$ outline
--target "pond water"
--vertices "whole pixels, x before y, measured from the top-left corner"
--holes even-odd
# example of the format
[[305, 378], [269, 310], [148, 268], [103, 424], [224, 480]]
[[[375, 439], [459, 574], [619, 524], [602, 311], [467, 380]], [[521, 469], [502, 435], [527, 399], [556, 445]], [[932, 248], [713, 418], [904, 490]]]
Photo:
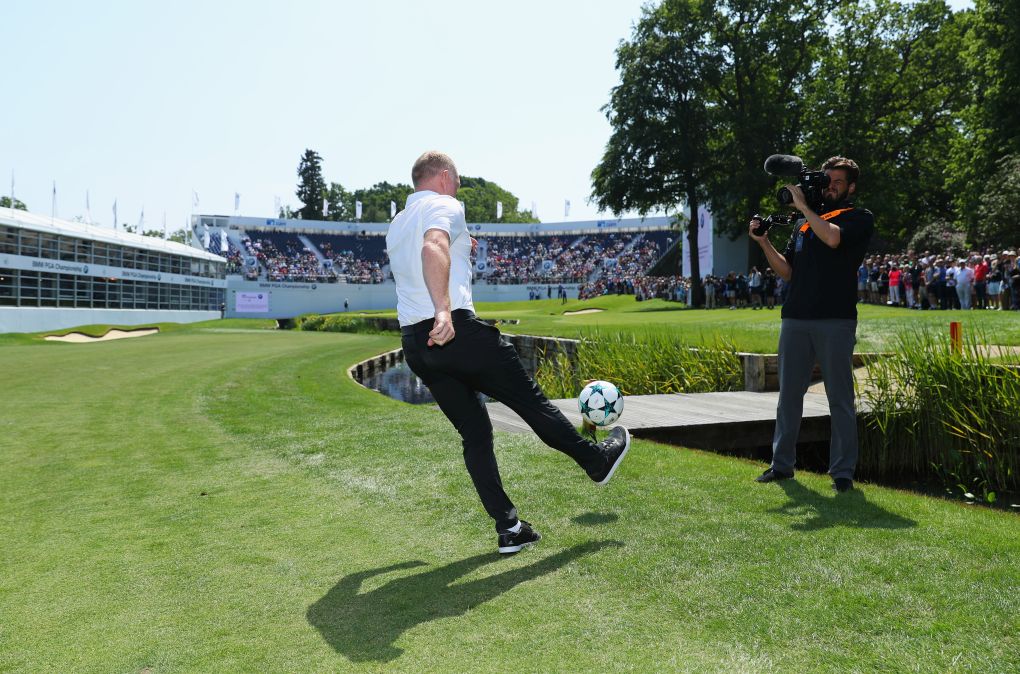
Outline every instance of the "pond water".
[[[370, 375], [365, 377], [361, 384], [391, 398], [412, 404], [434, 404], [435, 400], [429, 390], [413, 372], [405, 362], [400, 361], [383, 371], [377, 371]], [[484, 402], [490, 400], [485, 395], [479, 394], [480, 399]]]

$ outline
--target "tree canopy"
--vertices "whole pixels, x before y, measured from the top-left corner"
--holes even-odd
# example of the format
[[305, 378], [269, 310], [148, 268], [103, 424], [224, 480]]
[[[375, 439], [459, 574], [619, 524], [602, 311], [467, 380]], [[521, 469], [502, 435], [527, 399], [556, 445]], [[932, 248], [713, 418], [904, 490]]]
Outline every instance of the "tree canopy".
[[1020, 152], [1020, 39], [1020, 0], [975, 0], [975, 8], [953, 13], [944, 0], [919, 0], [910, 4], [889, 0], [666, 0], [645, 7], [631, 34], [617, 49], [618, 80], [604, 109], [613, 130], [601, 160], [592, 172], [593, 201], [613, 211], [690, 210], [700, 203], [710, 203], [720, 230], [743, 236], [749, 215], [780, 210], [774, 196], [777, 183], [790, 181], [765, 174], [762, 161], [771, 153], [797, 153], [813, 168], [834, 154], [852, 157], [861, 167], [857, 202], [875, 212], [879, 246], [906, 246], [919, 230], [933, 223], [965, 234], [969, 245], [988, 244], [1019, 229], [1002, 190], [989, 189], [991, 179], [1012, 186]]

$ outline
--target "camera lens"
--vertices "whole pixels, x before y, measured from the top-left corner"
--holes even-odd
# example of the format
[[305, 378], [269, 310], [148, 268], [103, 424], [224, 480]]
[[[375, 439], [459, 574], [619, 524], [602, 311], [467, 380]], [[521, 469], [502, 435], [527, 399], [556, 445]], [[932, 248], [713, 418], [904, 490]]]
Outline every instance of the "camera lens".
[[793, 202], [792, 194], [790, 192], [788, 188], [784, 187], [779, 190], [777, 194], [777, 198], [780, 203], [785, 206], [791, 205]]

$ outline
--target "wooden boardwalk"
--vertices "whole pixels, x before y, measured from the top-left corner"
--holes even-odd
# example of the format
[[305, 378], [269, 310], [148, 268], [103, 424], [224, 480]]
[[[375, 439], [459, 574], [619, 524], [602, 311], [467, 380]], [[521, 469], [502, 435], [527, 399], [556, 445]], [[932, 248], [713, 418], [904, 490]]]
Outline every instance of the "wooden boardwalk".
[[[708, 449], [727, 449], [757, 447], [771, 444], [775, 421], [778, 392], [739, 392], [627, 396], [621, 422], [636, 436], [690, 447]], [[799, 442], [828, 441], [830, 430], [828, 404], [825, 396], [809, 392], [804, 398], [804, 411]], [[487, 406], [494, 428], [513, 432], [533, 432], [512, 410], [500, 403], [490, 402]], [[573, 423], [581, 424], [576, 399], [558, 399], [551, 402]]]

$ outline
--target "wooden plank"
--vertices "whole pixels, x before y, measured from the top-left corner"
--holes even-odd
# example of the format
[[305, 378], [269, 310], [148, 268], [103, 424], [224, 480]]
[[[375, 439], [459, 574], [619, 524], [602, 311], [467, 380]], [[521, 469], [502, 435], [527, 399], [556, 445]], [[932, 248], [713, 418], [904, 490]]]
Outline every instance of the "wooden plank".
[[[622, 421], [636, 435], [694, 447], [713, 448], [726, 448], [765, 445], [769, 444], [774, 430], [778, 393], [738, 391], [695, 394], [675, 394], [628, 396]], [[825, 440], [829, 433], [829, 416], [827, 400], [824, 395], [809, 393], [805, 397], [800, 441]], [[514, 432], [531, 432], [530, 428], [510, 409], [499, 403], [486, 404], [494, 428]], [[572, 423], [580, 424], [580, 416], [575, 398], [551, 400], [552, 404]]]

